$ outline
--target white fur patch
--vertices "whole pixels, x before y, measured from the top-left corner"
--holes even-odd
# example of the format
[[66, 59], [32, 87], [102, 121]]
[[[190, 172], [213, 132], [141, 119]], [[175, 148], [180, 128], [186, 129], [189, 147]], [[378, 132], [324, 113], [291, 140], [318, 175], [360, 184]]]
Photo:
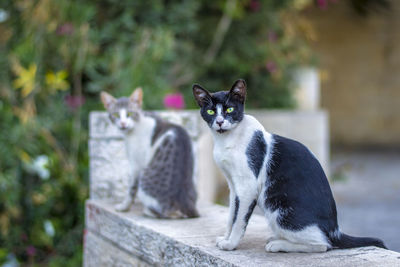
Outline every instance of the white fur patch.
[[[116, 206], [116, 210], [127, 210], [132, 202], [132, 197], [129, 189], [134, 185], [137, 178], [141, 170], [147, 166], [152, 156], [152, 152], [149, 148], [151, 147], [151, 138], [153, 130], [155, 126], [155, 120], [152, 118], [143, 116], [135, 126], [133, 131], [127, 132], [123, 132], [125, 136], [124, 140], [129, 162], [130, 162], [129, 166], [130, 170], [129, 180], [128, 184], [129, 184], [124, 201]], [[141, 153], [135, 153], [135, 151], [141, 151]]]
[[265, 249], [268, 252], [305, 252], [309, 253], [316, 252], [323, 252], [327, 251], [327, 246], [325, 245], [319, 245], [301, 244], [293, 243], [287, 240], [282, 240], [277, 239], [279, 240], [273, 240], [266, 244]]
[[278, 220], [279, 216], [281, 215], [282, 211], [278, 210], [271, 212], [267, 209], [264, 208], [265, 216], [272, 230], [276, 236], [280, 239], [284, 239], [297, 244], [319, 245], [323, 245], [329, 247], [330, 247], [329, 243], [325, 236], [317, 225], [312, 225], [308, 226], [302, 230], [298, 231], [287, 230], [280, 227]]
[[172, 129], [167, 131], [161, 136], [160, 136], [154, 144], [153, 147], [153, 151], [154, 153], [157, 149], [167, 137], [172, 137], [172, 139], [174, 139], [176, 135], [174, 131]]
[[160, 207], [159, 206], [158, 201], [149, 195], [145, 192], [139, 187], [138, 194], [138, 198], [143, 205], [147, 207], [153, 208], [155, 210], [159, 210]]

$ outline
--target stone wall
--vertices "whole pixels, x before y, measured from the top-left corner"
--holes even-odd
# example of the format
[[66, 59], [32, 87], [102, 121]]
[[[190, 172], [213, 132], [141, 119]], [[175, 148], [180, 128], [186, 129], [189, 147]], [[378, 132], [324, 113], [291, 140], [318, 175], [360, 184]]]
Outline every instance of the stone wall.
[[[90, 136], [89, 145], [90, 167], [90, 193], [92, 199], [109, 199], [117, 202], [121, 201], [127, 189], [128, 181], [128, 163], [122, 137], [117, 128], [111, 124], [105, 112], [92, 112], [90, 116]], [[260, 111], [252, 111], [248, 112], [255, 116], [269, 132], [278, 134], [295, 139], [305, 144], [317, 157], [328, 174], [329, 172], [329, 135], [327, 114], [323, 111]], [[213, 140], [209, 129], [205, 122], [201, 119], [198, 111], [184, 111], [179, 113], [173, 112], [157, 112], [164, 118], [184, 126], [188, 130], [193, 142], [195, 154], [195, 179], [198, 189], [200, 200], [214, 202], [220, 191], [225, 192], [227, 188], [226, 181], [215, 164], [212, 156]]]
[[372, 11], [368, 16], [364, 17], [357, 14], [350, 6], [350, 1], [340, 1], [330, 2], [327, 8], [322, 10], [315, 6], [305, 12], [304, 16], [311, 24], [315, 32], [315, 39], [310, 40], [313, 50], [318, 54], [320, 71], [322, 71], [321, 100], [322, 107], [328, 110], [330, 117], [331, 138], [334, 144], [349, 146], [376, 146], [385, 147], [400, 146], [400, 49], [400, 1], [391, 0], [391, 10], [379, 12]]
[[[216, 237], [224, 234], [229, 208], [210, 204], [204, 201], [198, 201], [199, 218], [179, 220], [163, 220], [143, 217], [141, 203], [135, 203], [133, 209], [127, 212], [116, 212], [112, 206], [121, 199], [127, 189], [125, 166], [128, 164], [120, 133], [110, 124], [105, 112], [92, 112], [90, 119], [90, 138], [89, 142], [90, 172], [90, 199], [86, 203], [86, 227], [84, 239], [84, 267], [120, 266], [287, 266], [400, 266], [400, 254], [395, 252], [372, 247], [344, 250], [333, 250], [326, 253], [265, 253], [264, 246], [271, 231], [262, 216], [255, 214], [251, 217], [245, 236], [235, 251], [220, 251], [215, 245]], [[327, 139], [326, 115], [322, 113], [316, 114], [306, 113], [264, 112], [254, 111], [253, 114], [269, 129], [288, 136], [304, 138], [304, 142], [314, 146], [317, 154], [327, 150], [318, 150], [319, 145], [326, 145]], [[212, 159], [210, 152], [212, 145], [207, 135], [210, 131], [199, 122], [198, 111], [194, 112], [164, 112], [159, 115], [181, 124], [188, 129], [197, 151], [197, 160], [196, 175], [202, 200], [206, 199], [203, 188], [214, 188], [215, 177], [206, 175], [208, 170], [213, 170], [206, 161]]]

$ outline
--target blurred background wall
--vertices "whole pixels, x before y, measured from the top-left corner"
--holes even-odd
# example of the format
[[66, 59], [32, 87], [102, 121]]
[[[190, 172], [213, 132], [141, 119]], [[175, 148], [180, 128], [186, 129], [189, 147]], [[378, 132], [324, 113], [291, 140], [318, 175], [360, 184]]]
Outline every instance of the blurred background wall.
[[310, 46], [317, 55], [321, 86], [321, 107], [329, 111], [330, 123], [331, 159], [330, 164], [330, 181], [337, 204], [339, 225], [342, 231], [361, 236], [379, 236], [390, 249], [400, 251], [399, 233], [400, 217], [399, 205], [400, 201], [400, 41], [400, 1], [371, 0], [351, 1], [317, 1], [320, 5], [307, 7], [302, 13], [306, 19], [305, 25], [309, 30], [306, 36]]
[[310, 44], [313, 49], [318, 55], [321, 78], [321, 106], [328, 110], [330, 115], [331, 141], [334, 145], [357, 147], [378, 147], [385, 148], [400, 147], [400, 5], [400, 1], [347, 1], [326, 1], [327, 3], [323, 10], [317, 7], [311, 7], [303, 13], [311, 25], [313, 31]]

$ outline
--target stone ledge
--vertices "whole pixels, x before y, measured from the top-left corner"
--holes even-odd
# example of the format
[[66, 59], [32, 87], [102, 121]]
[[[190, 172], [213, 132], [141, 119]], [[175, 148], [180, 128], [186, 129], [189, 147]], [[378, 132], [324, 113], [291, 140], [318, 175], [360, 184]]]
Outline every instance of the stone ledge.
[[373, 247], [368, 247], [344, 250], [333, 250], [326, 253], [267, 253], [264, 249], [269, 230], [264, 218], [258, 215], [253, 215], [248, 226], [246, 234], [236, 251], [222, 251], [217, 249], [215, 245], [216, 236], [224, 234], [228, 210], [226, 207], [215, 205], [199, 205], [201, 217], [195, 219], [177, 220], [162, 220], [143, 217], [139, 206], [135, 206], [130, 212], [122, 213], [114, 211], [111, 204], [97, 200], [88, 200], [86, 204], [86, 226], [88, 231], [85, 238], [85, 253], [84, 266], [146, 266], [150, 265], [161, 266], [362, 266], [400, 266], [400, 253]]

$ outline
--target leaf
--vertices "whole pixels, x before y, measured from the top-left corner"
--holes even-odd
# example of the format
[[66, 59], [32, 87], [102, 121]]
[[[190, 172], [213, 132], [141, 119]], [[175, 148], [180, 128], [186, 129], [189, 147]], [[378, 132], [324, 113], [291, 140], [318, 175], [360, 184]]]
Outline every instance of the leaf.
[[59, 90], [63, 91], [68, 89], [70, 87], [68, 82], [66, 80], [67, 76], [68, 78], [68, 73], [64, 70], [56, 72], [51, 72], [51, 71], [46, 74], [45, 79], [47, 86], [54, 92], [58, 90]]
[[15, 89], [21, 89], [22, 95], [24, 97], [28, 96], [33, 90], [35, 86], [35, 80], [37, 68], [36, 63], [35, 65], [34, 63], [30, 65], [28, 69], [26, 69], [20, 66], [16, 65], [14, 69], [14, 71], [16, 71], [18, 75], [17, 79], [14, 80], [13, 85]]

